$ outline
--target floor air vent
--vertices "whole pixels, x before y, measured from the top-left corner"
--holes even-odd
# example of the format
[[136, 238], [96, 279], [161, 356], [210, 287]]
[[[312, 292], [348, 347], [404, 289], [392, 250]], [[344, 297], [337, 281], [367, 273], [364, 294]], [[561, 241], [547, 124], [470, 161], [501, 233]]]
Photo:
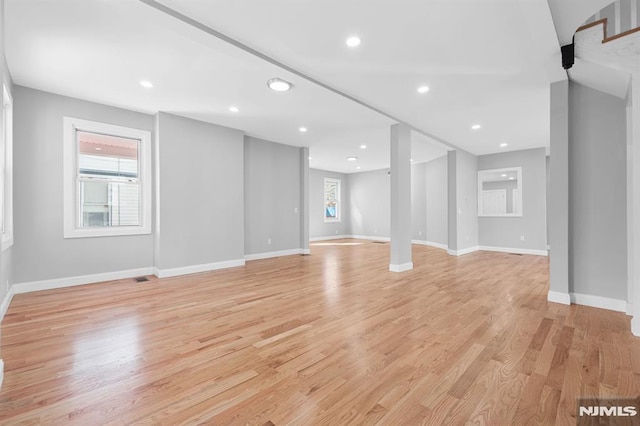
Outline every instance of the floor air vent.
[[143, 276], [142, 277], [138, 277], [134, 278], [134, 281], [138, 283], [142, 282], [146, 282], [150, 280], [147, 277]]
[[378, 244], [386, 244], [389, 242], [383, 241], [373, 241], [373, 243]]

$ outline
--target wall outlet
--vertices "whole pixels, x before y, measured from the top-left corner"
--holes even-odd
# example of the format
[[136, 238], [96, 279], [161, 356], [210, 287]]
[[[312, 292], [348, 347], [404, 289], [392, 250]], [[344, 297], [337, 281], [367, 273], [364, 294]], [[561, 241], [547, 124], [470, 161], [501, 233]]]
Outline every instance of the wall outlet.
[[422, 236], [422, 232], [421, 229], [418, 233], [419, 236]]
[[520, 238], [521, 241], [525, 241], [525, 236], [523, 235], [521, 235]]
[[272, 239], [270, 238], [267, 239], [267, 244], [270, 245], [272, 244]]
[[335, 230], [335, 234], [337, 235], [338, 234], [338, 230]]
[[298, 208], [296, 207], [294, 207], [294, 213], [297, 214], [298, 212]]

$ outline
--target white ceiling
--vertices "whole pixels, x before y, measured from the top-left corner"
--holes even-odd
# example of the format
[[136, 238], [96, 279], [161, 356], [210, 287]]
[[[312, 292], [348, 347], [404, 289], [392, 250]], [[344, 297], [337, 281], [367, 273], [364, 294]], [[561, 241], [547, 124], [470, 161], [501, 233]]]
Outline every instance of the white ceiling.
[[[310, 147], [311, 167], [350, 173], [389, 167], [389, 126], [395, 122], [390, 116], [405, 121], [421, 131], [478, 155], [506, 150], [498, 145], [506, 141], [509, 150], [549, 146], [549, 77], [545, 68], [549, 53], [540, 50], [540, 38], [549, 39], [549, 17], [546, 9], [540, 12], [546, 20], [540, 35], [520, 5], [528, 0], [336, 0], [218, 0], [212, 3], [196, 0], [162, 0], [163, 4], [239, 41], [308, 76], [385, 112], [386, 116], [343, 97], [136, 0], [5, 0], [7, 62], [16, 84], [150, 113], [164, 111], [244, 130], [247, 134], [286, 144]], [[413, 162], [423, 162], [445, 154], [444, 146], [414, 131]], [[289, 93], [274, 93], [266, 87], [267, 79], [280, 76], [296, 85]], [[363, 42], [357, 49], [348, 48], [343, 41], [351, 34], [358, 34]], [[143, 89], [138, 83], [142, 78], [154, 82], [154, 89]], [[423, 83], [431, 89], [421, 96], [415, 89]], [[237, 105], [240, 113], [229, 113], [230, 105]], [[360, 157], [356, 163], [346, 162], [347, 156]], [[483, 126], [479, 131], [470, 130], [476, 122]], [[301, 125], [310, 129], [306, 134], [297, 131]]]

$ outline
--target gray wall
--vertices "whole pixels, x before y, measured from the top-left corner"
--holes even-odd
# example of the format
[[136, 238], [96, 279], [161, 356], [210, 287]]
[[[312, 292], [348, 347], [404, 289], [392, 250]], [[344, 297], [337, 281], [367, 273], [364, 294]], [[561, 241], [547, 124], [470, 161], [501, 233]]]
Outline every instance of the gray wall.
[[447, 165], [448, 181], [448, 241], [450, 250], [462, 250], [478, 246], [477, 185], [477, 178], [478, 162], [477, 157], [463, 150], [448, 151]]
[[[350, 221], [350, 208], [349, 195], [350, 193], [348, 175], [339, 173], [315, 169], [309, 169], [309, 218], [310, 238], [328, 237], [338, 235], [347, 235], [351, 234]], [[342, 205], [341, 210], [342, 220], [339, 222], [324, 222], [324, 178], [332, 178], [341, 180], [341, 199]]]
[[411, 172], [411, 194], [412, 234], [411, 236], [412, 240], [418, 240], [425, 241], [427, 233], [427, 183], [426, 179], [427, 167], [427, 163], [421, 163], [412, 165]]
[[[480, 246], [512, 248], [539, 250], [546, 250], [546, 175], [546, 156], [544, 148], [533, 149], [478, 156], [478, 170], [485, 170], [515, 167], [522, 167], [522, 203], [523, 213], [522, 217], [478, 217], [478, 237]], [[520, 240], [523, 235], [524, 241]]]
[[602, 296], [622, 300], [627, 299], [626, 186], [626, 102], [610, 95], [570, 82], [569, 99], [569, 243], [570, 250], [569, 273], [570, 292]]
[[270, 142], [246, 136], [244, 142], [245, 226], [245, 237], [244, 242], [245, 254], [254, 254], [301, 248], [300, 240], [301, 201], [300, 194], [300, 148]]
[[159, 211], [160, 221], [156, 265], [160, 269], [190, 266], [244, 258], [244, 226], [243, 173], [243, 133], [236, 130], [160, 112], [157, 117], [160, 138], [159, 147], [159, 161], [160, 183]]
[[63, 239], [63, 116], [67, 116], [152, 131], [154, 122], [152, 116], [43, 92], [18, 86], [14, 86], [14, 234], [15, 240], [13, 255], [14, 266], [13, 277], [16, 283], [109, 272], [153, 266], [153, 235], [146, 235]]
[[350, 219], [351, 233], [355, 235], [390, 238], [390, 177], [388, 173], [388, 169], [383, 169], [367, 172], [357, 173], [349, 175], [349, 187]]
[[447, 167], [447, 155], [426, 163], [426, 210], [427, 228], [426, 241], [446, 245], [448, 244], [448, 220]]

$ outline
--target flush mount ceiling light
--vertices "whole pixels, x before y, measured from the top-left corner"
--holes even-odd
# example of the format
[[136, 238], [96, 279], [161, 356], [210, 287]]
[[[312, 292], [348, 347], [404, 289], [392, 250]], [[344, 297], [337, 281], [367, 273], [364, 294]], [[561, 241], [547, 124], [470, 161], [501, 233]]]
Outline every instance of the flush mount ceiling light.
[[506, 143], [501, 143], [499, 146], [503, 148], [508, 146], [508, 144]]
[[348, 38], [347, 38], [346, 42], [347, 46], [352, 47], [356, 47], [360, 45], [361, 43], [361, 39], [357, 36], [352, 36]]
[[151, 88], [153, 87], [153, 83], [149, 82], [151, 81], [142, 80], [139, 84], [143, 87], [147, 88]]
[[229, 111], [235, 113], [239, 112], [239, 108], [235, 106], [231, 106], [230, 108], [229, 106]]
[[420, 86], [419, 88], [418, 86], [417, 92], [421, 94], [427, 93], [429, 91], [429, 87], [427, 86]]
[[301, 127], [300, 126], [299, 131], [303, 133], [307, 132], [308, 129], [305, 127]]
[[361, 146], [360, 144], [360, 149], [364, 150], [367, 149], [367, 145], [363, 144]]
[[358, 157], [352, 156], [351, 157], [347, 157], [347, 161], [357, 161]]
[[479, 130], [481, 127], [481, 125], [479, 124], [475, 124], [470, 127], [474, 130]]
[[267, 81], [267, 83], [268, 87], [272, 90], [279, 92], [284, 92], [289, 90], [293, 87], [292, 83], [290, 83], [282, 79], [278, 78], [273, 78]]

